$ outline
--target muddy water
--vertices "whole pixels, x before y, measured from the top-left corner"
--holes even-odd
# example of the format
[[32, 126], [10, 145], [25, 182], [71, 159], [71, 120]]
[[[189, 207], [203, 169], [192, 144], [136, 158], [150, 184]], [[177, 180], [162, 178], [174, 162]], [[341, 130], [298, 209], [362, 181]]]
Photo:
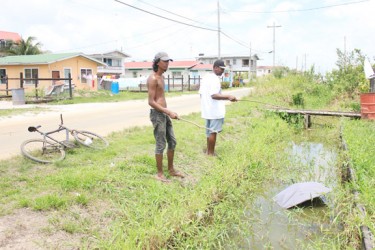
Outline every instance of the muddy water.
[[320, 143], [310, 142], [312, 143], [291, 143], [287, 150], [290, 157], [290, 165], [285, 167], [280, 176], [276, 176], [272, 182], [265, 184], [259, 192], [256, 199], [250, 204], [245, 216], [249, 226], [248, 236], [241, 243], [239, 248], [244, 249], [303, 249], [306, 242], [318, 240], [324, 236], [323, 232], [328, 229], [332, 218], [331, 204], [333, 192], [325, 196], [325, 202], [319, 199], [313, 203], [309, 202], [303, 206], [287, 209], [281, 208], [272, 198], [293, 183], [313, 181], [322, 183], [327, 187], [334, 189], [337, 180], [335, 167], [337, 155], [336, 149], [327, 147]]

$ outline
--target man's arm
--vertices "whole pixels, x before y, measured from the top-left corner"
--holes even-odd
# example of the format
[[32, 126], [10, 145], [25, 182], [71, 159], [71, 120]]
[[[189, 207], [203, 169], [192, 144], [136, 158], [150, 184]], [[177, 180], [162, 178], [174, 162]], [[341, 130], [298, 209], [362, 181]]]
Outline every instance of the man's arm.
[[211, 95], [212, 98], [216, 100], [228, 100], [232, 102], [238, 101], [236, 97], [232, 95], [225, 95], [217, 93], [218, 94], [215, 94]]

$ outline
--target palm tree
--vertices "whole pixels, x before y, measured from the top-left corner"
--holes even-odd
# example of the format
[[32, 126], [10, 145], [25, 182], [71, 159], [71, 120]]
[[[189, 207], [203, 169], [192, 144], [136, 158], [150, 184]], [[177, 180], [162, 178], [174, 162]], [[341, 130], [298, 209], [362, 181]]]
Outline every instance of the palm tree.
[[3, 41], [0, 41], [0, 57], [9, 55], [9, 51], [13, 43], [13, 41], [11, 40], [7, 40]]
[[40, 47], [42, 44], [38, 42], [34, 44], [34, 42], [36, 39], [37, 38], [30, 36], [32, 37], [28, 37], [25, 41], [22, 37], [19, 41], [13, 43], [12, 45], [7, 52], [10, 55], [32, 55], [41, 54], [43, 53], [40, 48]]

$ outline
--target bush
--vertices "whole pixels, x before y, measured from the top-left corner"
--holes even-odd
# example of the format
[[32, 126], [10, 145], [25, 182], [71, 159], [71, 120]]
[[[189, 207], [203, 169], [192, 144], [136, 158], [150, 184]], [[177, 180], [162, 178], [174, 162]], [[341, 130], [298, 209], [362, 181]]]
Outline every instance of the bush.
[[224, 89], [225, 89], [229, 88], [230, 84], [231, 83], [227, 81], [223, 81], [221, 84], [221, 88]]

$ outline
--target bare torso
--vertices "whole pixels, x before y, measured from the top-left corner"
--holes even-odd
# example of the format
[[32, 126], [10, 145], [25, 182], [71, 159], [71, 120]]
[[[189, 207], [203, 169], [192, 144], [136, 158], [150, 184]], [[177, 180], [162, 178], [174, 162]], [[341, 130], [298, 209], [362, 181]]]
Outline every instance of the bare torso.
[[[165, 109], [167, 107], [164, 90], [164, 77], [155, 73], [151, 75], [150, 75], [147, 81], [149, 97], [149, 105], [158, 110], [158, 106], [159, 105]], [[154, 105], [157, 104], [158, 104], [158, 105]]]

